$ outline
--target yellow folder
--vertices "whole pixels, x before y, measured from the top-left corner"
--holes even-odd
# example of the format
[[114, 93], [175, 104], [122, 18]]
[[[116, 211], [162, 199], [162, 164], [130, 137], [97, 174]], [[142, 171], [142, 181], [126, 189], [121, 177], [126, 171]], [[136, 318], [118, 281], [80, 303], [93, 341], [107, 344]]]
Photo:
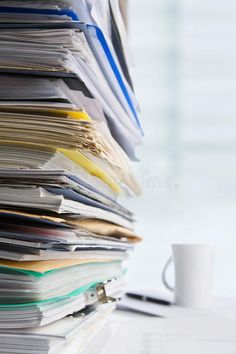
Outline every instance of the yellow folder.
[[100, 263], [109, 262], [109, 260], [108, 260], [92, 258], [90, 259], [71, 259], [57, 260], [35, 261], [12, 261], [8, 260], [0, 259], [0, 267], [5, 267], [9, 269], [9, 268], [13, 270], [16, 269], [36, 272], [41, 273], [45, 273], [45, 272], [57, 269], [64, 268], [81, 264], [92, 263]]

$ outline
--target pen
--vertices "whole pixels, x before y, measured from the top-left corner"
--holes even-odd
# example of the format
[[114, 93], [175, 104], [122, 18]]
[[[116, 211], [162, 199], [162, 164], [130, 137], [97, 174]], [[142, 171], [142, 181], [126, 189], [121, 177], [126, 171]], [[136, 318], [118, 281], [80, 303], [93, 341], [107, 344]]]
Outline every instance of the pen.
[[129, 292], [125, 295], [131, 298], [143, 301], [150, 302], [157, 304], [168, 306], [171, 305], [171, 302], [157, 298], [140, 294]]

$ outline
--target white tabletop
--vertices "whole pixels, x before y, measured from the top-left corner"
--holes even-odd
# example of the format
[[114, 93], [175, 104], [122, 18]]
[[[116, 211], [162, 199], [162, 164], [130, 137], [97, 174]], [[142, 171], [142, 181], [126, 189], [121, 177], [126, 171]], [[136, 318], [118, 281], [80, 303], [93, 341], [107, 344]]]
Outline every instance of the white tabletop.
[[104, 329], [93, 341], [84, 354], [214, 354], [236, 354], [236, 299], [229, 298], [225, 299], [221, 298], [215, 298], [213, 306], [209, 309], [196, 310], [177, 307], [173, 306], [147, 305], [150, 310], [154, 308], [163, 318], [145, 316], [127, 312], [115, 311], [112, 315], [108, 324]]

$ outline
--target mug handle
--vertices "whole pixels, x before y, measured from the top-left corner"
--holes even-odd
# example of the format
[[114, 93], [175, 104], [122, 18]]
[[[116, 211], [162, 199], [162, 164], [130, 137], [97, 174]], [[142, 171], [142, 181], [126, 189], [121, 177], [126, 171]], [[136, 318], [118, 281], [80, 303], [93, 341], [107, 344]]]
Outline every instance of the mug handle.
[[168, 283], [167, 278], [167, 271], [169, 267], [173, 260], [171, 256], [166, 263], [163, 269], [162, 274], [162, 281], [165, 287], [169, 290], [173, 292], [176, 289]]

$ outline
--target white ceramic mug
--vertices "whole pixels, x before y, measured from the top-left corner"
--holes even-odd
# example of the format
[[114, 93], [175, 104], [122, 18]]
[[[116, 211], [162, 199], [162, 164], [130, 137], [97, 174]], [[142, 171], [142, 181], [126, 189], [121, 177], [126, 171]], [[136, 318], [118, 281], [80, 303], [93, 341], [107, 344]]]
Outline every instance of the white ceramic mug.
[[[173, 244], [172, 246], [173, 256], [167, 262], [162, 273], [162, 280], [167, 289], [175, 292], [175, 303], [180, 306], [196, 308], [203, 308], [207, 307], [211, 304], [212, 288], [212, 269], [214, 248], [209, 245], [197, 244], [193, 245], [187, 244]], [[175, 270], [175, 287], [172, 287], [167, 280], [167, 270], [172, 261], [173, 259]]]

